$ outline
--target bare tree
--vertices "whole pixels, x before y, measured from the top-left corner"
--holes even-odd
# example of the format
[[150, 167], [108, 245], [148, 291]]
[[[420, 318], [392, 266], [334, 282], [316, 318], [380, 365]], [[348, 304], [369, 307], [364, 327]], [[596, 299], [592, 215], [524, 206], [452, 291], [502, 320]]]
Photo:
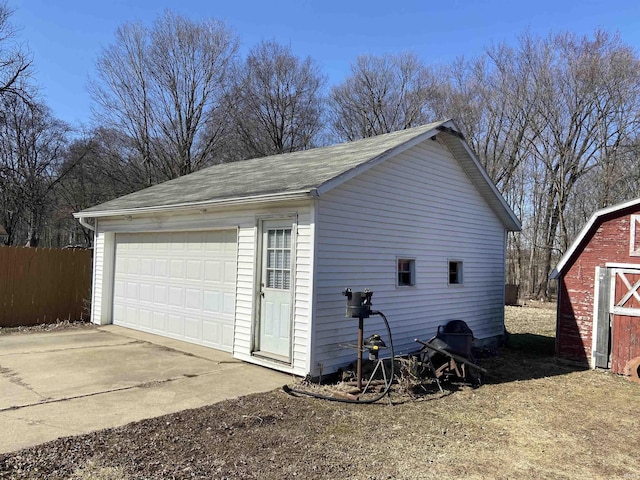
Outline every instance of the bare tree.
[[46, 106], [31, 102], [27, 103], [17, 96], [4, 98], [2, 106], [5, 113], [4, 121], [0, 123], [0, 185], [4, 193], [2, 197], [6, 203], [3, 208], [5, 219], [9, 219], [11, 240], [15, 240], [20, 221], [25, 225], [26, 246], [38, 246], [41, 230], [49, 212], [54, 188], [68, 172], [61, 169], [62, 155], [66, 144], [69, 127], [53, 117]]
[[98, 128], [84, 133], [81, 137], [74, 139], [65, 153], [61, 170], [68, 173], [62, 180], [55, 192], [57, 215], [60, 219], [58, 223], [58, 238], [65, 239], [64, 243], [91, 245], [93, 240], [92, 232], [81, 225], [71, 217], [71, 214], [97, 204], [143, 188], [146, 182], [146, 174], [140, 161], [140, 153], [135, 147], [134, 141], [118, 130]]
[[228, 108], [233, 120], [232, 129], [229, 133], [238, 156], [242, 158], [256, 157], [307, 149], [315, 145], [322, 126], [323, 105], [322, 90], [326, 81], [317, 64], [309, 57], [302, 59], [294, 55], [290, 47], [281, 45], [273, 41], [263, 41], [250, 51], [244, 63], [238, 67], [234, 83], [228, 96]]
[[6, 0], [0, 3], [0, 96], [12, 95], [21, 97], [24, 101], [30, 97], [30, 89], [25, 82], [30, 73], [31, 61], [30, 55], [26, 52], [22, 46], [15, 41], [16, 35], [16, 28], [11, 24], [10, 19], [13, 12], [8, 6]]
[[[516, 264], [529, 293], [536, 296], [549, 296], [548, 275], [553, 264], [570, 243], [583, 218], [589, 193], [580, 191], [580, 187], [587, 189], [587, 179], [591, 178], [601, 185], [591, 191], [601, 204], [621, 197], [612, 186], [628, 186], [636, 151], [630, 147], [638, 136], [640, 65], [636, 54], [616, 36], [597, 30], [591, 38], [562, 34], [541, 38], [525, 33], [515, 46], [500, 45], [488, 48], [482, 56], [471, 61], [459, 61], [444, 70], [445, 82], [437, 85], [434, 107], [439, 117], [455, 117], [489, 174], [523, 219], [524, 231], [516, 246], [511, 243], [509, 251], [528, 257], [510, 263]], [[577, 200], [583, 194], [586, 201]]]
[[529, 146], [535, 157], [545, 168], [548, 175], [547, 191], [540, 221], [544, 252], [542, 258], [542, 273], [537, 292], [540, 296], [548, 294], [548, 278], [555, 251], [565, 251], [571, 240], [568, 226], [567, 207], [579, 181], [592, 170], [606, 163], [606, 159], [617, 152], [636, 135], [638, 127], [640, 64], [632, 49], [621, 42], [619, 37], [597, 30], [592, 39], [569, 34], [557, 35], [538, 43], [531, 56], [532, 71], [537, 87], [542, 92], [532, 129], [534, 139]]
[[329, 104], [332, 130], [338, 138], [349, 141], [413, 127], [428, 122], [431, 116], [430, 102], [434, 80], [430, 70], [412, 52], [397, 55], [373, 56], [360, 56], [351, 68], [351, 74], [343, 83], [332, 88], [329, 97]]
[[149, 28], [136, 24], [125, 24], [117, 30], [115, 43], [102, 52], [97, 61], [97, 79], [91, 83], [91, 91], [97, 106], [95, 111], [98, 121], [104, 126], [121, 130], [133, 139], [146, 172], [148, 185], [190, 173], [214, 161], [217, 137], [212, 135], [211, 121], [217, 120], [216, 111], [220, 106], [224, 86], [227, 81], [230, 66], [237, 49], [236, 37], [223, 23], [213, 20], [194, 22], [168, 11]]

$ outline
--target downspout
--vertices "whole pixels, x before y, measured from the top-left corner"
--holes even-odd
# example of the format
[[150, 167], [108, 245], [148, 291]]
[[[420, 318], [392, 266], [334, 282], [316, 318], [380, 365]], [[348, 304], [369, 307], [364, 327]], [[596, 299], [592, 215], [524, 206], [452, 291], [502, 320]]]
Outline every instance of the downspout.
[[95, 226], [87, 222], [86, 217], [84, 217], [80, 216], [82, 217], [77, 217], [80, 224], [86, 228], [92, 231], [95, 231]]

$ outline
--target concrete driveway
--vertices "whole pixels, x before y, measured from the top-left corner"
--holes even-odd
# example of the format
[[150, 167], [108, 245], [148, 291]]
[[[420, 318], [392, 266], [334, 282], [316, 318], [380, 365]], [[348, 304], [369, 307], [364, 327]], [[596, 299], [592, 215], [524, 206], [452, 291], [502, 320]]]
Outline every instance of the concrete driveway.
[[288, 375], [234, 360], [230, 354], [115, 326], [107, 326], [96, 329], [0, 336], [0, 453], [9, 452], [58, 438], [126, 424], [130, 422], [215, 403], [226, 399], [275, 389], [291, 380]]

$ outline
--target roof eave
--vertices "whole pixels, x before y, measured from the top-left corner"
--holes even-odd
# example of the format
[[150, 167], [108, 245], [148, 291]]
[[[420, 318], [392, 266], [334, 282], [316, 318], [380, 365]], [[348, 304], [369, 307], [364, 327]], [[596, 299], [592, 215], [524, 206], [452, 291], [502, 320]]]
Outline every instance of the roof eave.
[[502, 219], [508, 231], [518, 232], [522, 230], [522, 225], [516, 214], [513, 211], [497, 188], [495, 184], [491, 179], [485, 169], [481, 164], [465, 140], [461, 139], [463, 145], [475, 167], [482, 177], [484, 181], [491, 191], [499, 203], [502, 210], [505, 215]]
[[318, 194], [323, 194], [339, 186], [344, 183], [390, 158], [436, 135], [444, 127], [455, 129], [455, 126], [451, 120], [444, 121], [435, 123], [431, 129], [387, 150], [381, 154], [362, 163], [330, 179], [317, 187]]
[[[513, 211], [495, 185], [458, 128], [453, 121], [449, 120], [436, 129], [450, 136], [449, 138], [456, 139], [463, 148], [466, 158], [459, 158], [463, 155], [456, 155], [455, 151], [451, 152], [458, 160], [470, 179], [480, 191], [480, 192], [502, 222], [506, 230], [516, 232], [521, 231], [522, 227], [521, 223], [514, 211]], [[483, 187], [488, 188], [488, 198], [483, 192]], [[474, 173], [479, 174], [480, 178], [474, 177]], [[466, 163], [469, 167], [464, 167]]]
[[588, 221], [558, 262], [556, 266], [550, 275], [550, 279], [556, 279], [560, 277], [565, 267], [577, 249], [584, 239], [589, 233], [599, 218], [617, 211], [640, 205], [640, 198], [636, 199], [619, 204], [604, 208], [595, 212]]
[[314, 189], [307, 189], [298, 191], [242, 197], [228, 198], [178, 204], [132, 208], [126, 208], [98, 211], [82, 211], [73, 213], [74, 218], [79, 219], [121, 216], [146, 215], [170, 212], [179, 212], [217, 207], [237, 206], [239, 205], [269, 203], [273, 202], [284, 201], [304, 200], [309, 199], [316, 195]]

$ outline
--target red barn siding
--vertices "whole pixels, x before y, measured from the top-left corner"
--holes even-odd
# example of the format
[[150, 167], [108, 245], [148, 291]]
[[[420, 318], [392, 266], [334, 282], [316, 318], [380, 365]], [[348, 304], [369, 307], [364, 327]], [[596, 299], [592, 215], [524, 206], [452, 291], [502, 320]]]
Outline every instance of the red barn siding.
[[588, 364], [591, 358], [595, 276], [595, 268], [599, 266], [603, 267], [608, 263], [640, 263], [640, 257], [629, 256], [630, 226], [630, 214], [640, 213], [640, 206], [633, 209], [628, 209], [613, 213], [600, 219], [594, 226], [595, 230], [591, 236], [587, 235], [582, 245], [577, 248], [573, 259], [566, 265], [559, 279], [559, 295], [557, 329], [557, 354], [561, 358]]

